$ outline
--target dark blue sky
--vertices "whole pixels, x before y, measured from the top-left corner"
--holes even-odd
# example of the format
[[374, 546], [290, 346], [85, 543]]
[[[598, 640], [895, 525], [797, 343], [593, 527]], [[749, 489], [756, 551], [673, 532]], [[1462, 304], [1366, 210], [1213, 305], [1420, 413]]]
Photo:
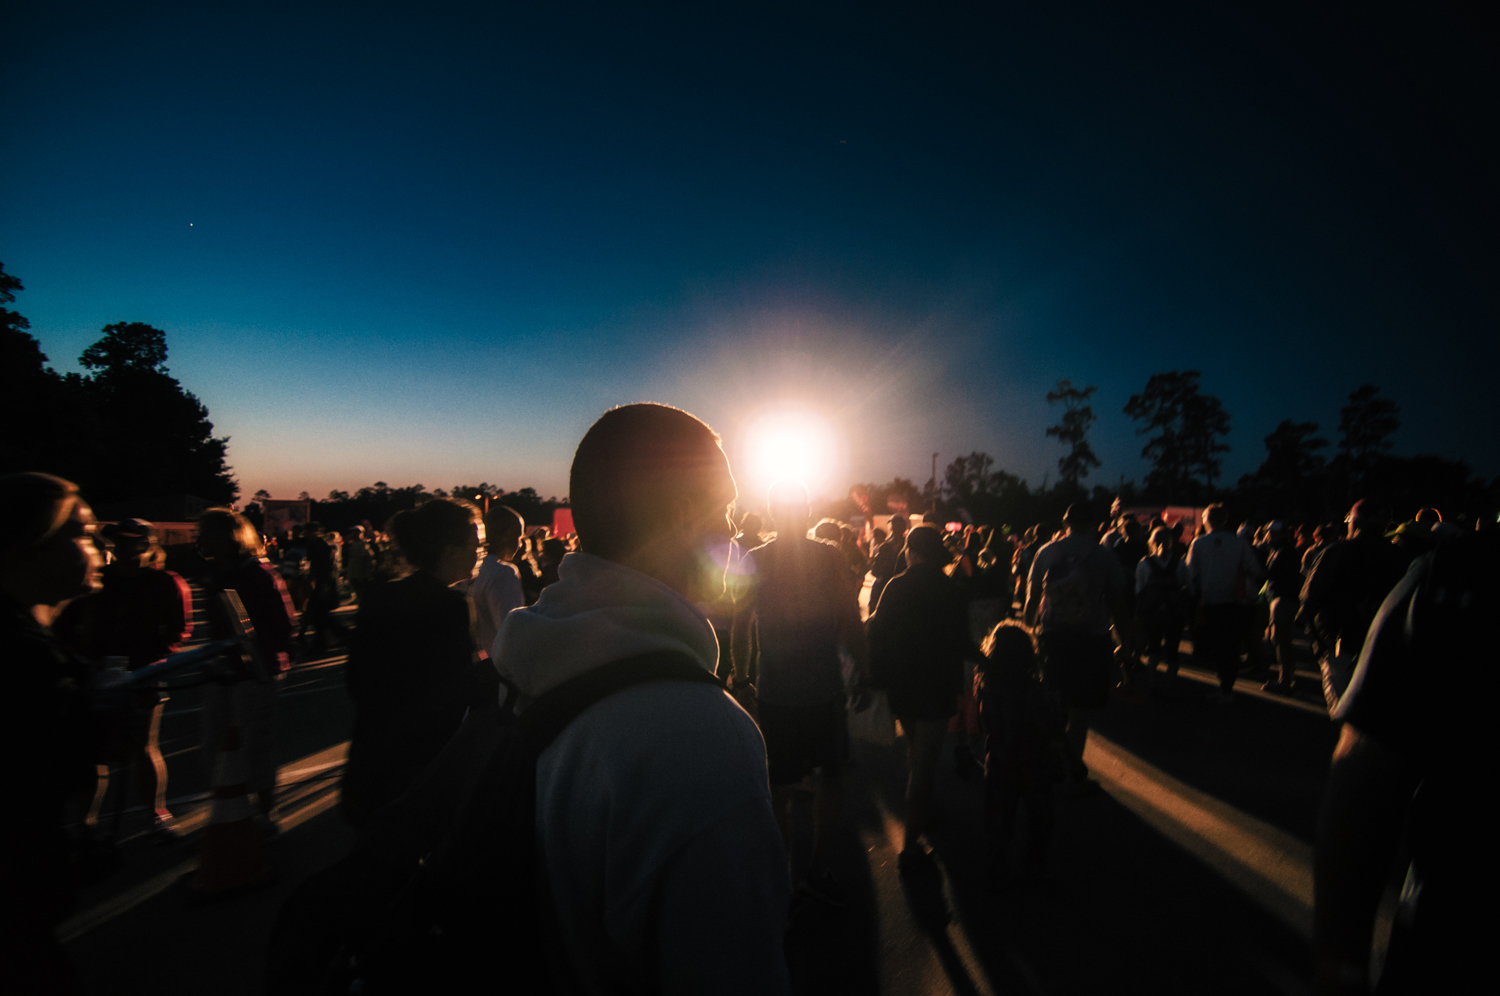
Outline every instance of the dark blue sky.
[[1403, 406], [1398, 452], [1438, 452], [1500, 474], [1493, 385], [1498, 337], [1496, 50], [1460, 12], [1381, 5], [1321, 15], [1304, 4], [1162, 4], [1146, 15], [1103, 3], [1046, 3], [984, 12], [921, 5], [649, 16], [575, 6], [537, 13], [451, 5], [262, 5], [251, 11], [51, 3], [12, 15], [2, 73], [6, 120], [0, 136], [0, 260], [27, 285], [17, 304], [57, 367], [66, 370], [107, 321], [144, 320], [168, 331], [172, 371], [208, 404], [246, 493], [482, 480], [563, 494], [573, 445], [609, 405], [649, 398], [683, 405], [721, 430], [733, 458], [753, 417], [781, 406], [819, 410], [845, 441], [832, 482], [929, 476], [930, 455], [983, 450], [1036, 483], [1056, 465], [1045, 391], [1060, 377], [1098, 386], [1095, 482], [1145, 473], [1123, 404], [1157, 370], [1194, 367], [1234, 417], [1226, 480], [1260, 463], [1263, 437], [1283, 418], [1318, 421], [1334, 439], [1340, 403], [1359, 383], [1374, 382]]

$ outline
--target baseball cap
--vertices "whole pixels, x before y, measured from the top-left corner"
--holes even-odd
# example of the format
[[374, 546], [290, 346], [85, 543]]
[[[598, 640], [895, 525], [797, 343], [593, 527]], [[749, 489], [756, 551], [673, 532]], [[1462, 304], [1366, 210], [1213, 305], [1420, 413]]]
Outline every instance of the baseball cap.
[[106, 524], [100, 531], [103, 536], [113, 542], [128, 542], [154, 539], [158, 533], [155, 527], [150, 521], [138, 518], [128, 518], [115, 523]]

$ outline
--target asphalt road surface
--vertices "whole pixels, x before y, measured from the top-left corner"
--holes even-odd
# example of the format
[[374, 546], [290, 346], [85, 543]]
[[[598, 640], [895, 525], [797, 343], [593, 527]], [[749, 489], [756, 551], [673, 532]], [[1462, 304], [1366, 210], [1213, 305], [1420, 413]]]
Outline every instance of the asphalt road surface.
[[[1187, 666], [1174, 681], [1158, 674], [1150, 694], [1139, 700], [1113, 699], [1096, 726], [1086, 759], [1103, 792], [1076, 798], [1061, 789], [1048, 880], [987, 890], [981, 876], [991, 857], [981, 821], [982, 778], [959, 778], [947, 749], [936, 786], [942, 823], [929, 834], [940, 875], [902, 877], [896, 868], [905, 773], [904, 746], [857, 743], [833, 870], [846, 899], [842, 909], [801, 897], [790, 912], [786, 951], [797, 993], [1310, 993], [1311, 843], [1317, 808], [1336, 731], [1311, 693], [1292, 701], [1258, 693], [1259, 679], [1247, 676], [1231, 705], [1210, 703], [1211, 676]], [[181, 879], [193, 868], [196, 832], [178, 845], [160, 846], [144, 838], [145, 813], [127, 810], [121, 824], [126, 867], [93, 889], [60, 933], [88, 992], [262, 993], [266, 941], [275, 911], [299, 881], [345, 854], [352, 836], [336, 812], [337, 780], [352, 713], [343, 685], [343, 656], [302, 659], [284, 680], [277, 721], [282, 775], [279, 834], [265, 844], [277, 880], [263, 889], [202, 905], [193, 902]], [[197, 751], [194, 692], [174, 693], [163, 730], [176, 809], [190, 830], [202, 826], [207, 779]], [[792, 860], [805, 862], [810, 842], [810, 796], [796, 811]]]

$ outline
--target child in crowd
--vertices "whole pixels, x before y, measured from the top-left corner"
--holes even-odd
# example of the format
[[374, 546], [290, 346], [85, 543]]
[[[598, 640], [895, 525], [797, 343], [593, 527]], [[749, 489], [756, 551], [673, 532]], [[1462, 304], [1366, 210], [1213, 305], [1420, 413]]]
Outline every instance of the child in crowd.
[[986, 828], [992, 836], [994, 851], [985, 884], [997, 889], [1007, 876], [1007, 855], [1019, 805], [1026, 803], [1029, 829], [1026, 845], [1026, 878], [1041, 879], [1054, 823], [1053, 785], [1062, 777], [1062, 738], [1067, 716], [1053, 692], [1040, 682], [1033, 636], [1018, 620], [1005, 620], [994, 627], [982, 646], [986, 659], [975, 678], [975, 696], [978, 701], [982, 728], [986, 735], [985, 780]]

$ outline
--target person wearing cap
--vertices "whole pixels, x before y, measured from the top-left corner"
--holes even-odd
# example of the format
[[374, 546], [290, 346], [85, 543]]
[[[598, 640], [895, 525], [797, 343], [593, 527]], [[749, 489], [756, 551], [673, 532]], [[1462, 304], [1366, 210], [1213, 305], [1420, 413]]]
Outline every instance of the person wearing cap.
[[[97, 662], [116, 657], [131, 671], [161, 660], [178, 649], [192, 631], [191, 593], [180, 575], [164, 569], [165, 558], [153, 524], [137, 517], [105, 525], [99, 532], [114, 545], [114, 560], [101, 571], [101, 590], [72, 603], [60, 616], [53, 629], [80, 654]], [[165, 843], [176, 837], [166, 800], [167, 768], [157, 741], [166, 699], [154, 690], [146, 691], [120, 747], [120, 759], [128, 765], [140, 798], [152, 816], [152, 833]], [[108, 786], [108, 767], [100, 764], [101, 776], [88, 821], [94, 823]]]
[[1390, 517], [1389, 510], [1369, 499], [1356, 501], [1346, 518], [1348, 537], [1332, 544], [1320, 557], [1304, 584], [1301, 594], [1303, 611], [1317, 622], [1339, 665], [1335, 670], [1341, 673], [1352, 672], [1370, 625], [1386, 596], [1406, 572], [1409, 559], [1384, 536]]
[[1270, 602], [1269, 637], [1280, 673], [1278, 677], [1267, 680], [1262, 690], [1288, 696], [1295, 690], [1295, 653], [1293, 641], [1302, 579], [1299, 554], [1294, 544], [1291, 532], [1282, 520], [1273, 520], [1269, 525], [1269, 553], [1266, 564], [1266, 587]]

